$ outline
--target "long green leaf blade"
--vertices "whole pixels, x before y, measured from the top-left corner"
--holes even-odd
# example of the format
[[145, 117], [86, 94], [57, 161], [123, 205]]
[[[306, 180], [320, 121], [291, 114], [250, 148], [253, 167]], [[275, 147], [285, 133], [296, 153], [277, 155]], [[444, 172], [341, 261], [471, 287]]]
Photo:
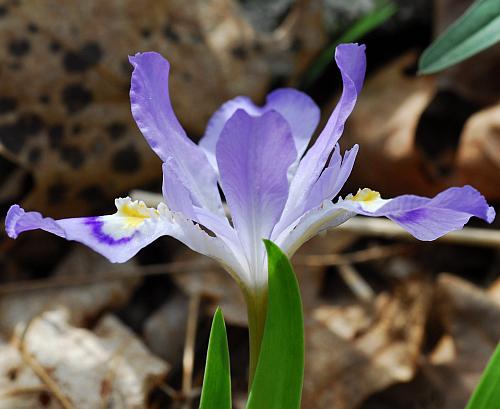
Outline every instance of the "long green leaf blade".
[[223, 315], [219, 307], [215, 313], [213, 318], [210, 336], [205, 369], [203, 385], [201, 396], [200, 409], [231, 409], [231, 387], [229, 354], [226, 331]]
[[286, 255], [272, 242], [265, 240], [268, 257], [269, 272], [268, 287], [268, 308], [260, 354], [248, 402], [247, 409], [300, 409], [304, 367], [304, 328], [301, 299], [298, 285], [294, 272]]
[[479, 384], [472, 396], [466, 408], [467, 409], [492, 409], [500, 406], [500, 401], [500, 345], [499, 343], [482, 376]]
[[433, 44], [425, 50], [420, 59], [419, 64], [419, 74], [429, 74], [442, 70], [468, 58], [500, 41], [500, 0], [477, 0], [467, 11], [444, 32]]

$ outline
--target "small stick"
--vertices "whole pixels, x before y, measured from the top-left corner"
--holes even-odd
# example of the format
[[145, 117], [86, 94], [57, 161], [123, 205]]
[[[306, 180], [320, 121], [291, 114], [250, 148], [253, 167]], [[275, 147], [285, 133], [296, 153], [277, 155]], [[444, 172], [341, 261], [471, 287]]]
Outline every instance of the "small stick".
[[293, 259], [294, 264], [300, 265], [317, 267], [326, 266], [337, 266], [347, 264], [351, 264], [362, 263], [391, 257], [410, 252], [413, 247], [409, 245], [393, 244], [395, 245], [377, 246], [371, 247], [367, 249], [341, 254], [308, 255], [310, 254], [300, 255], [296, 255]]
[[341, 276], [344, 281], [349, 287], [356, 297], [365, 303], [369, 303], [373, 301], [375, 294], [371, 287], [369, 285], [362, 277], [359, 273], [352, 265], [348, 264], [342, 264], [338, 266], [339, 272]]
[[192, 397], [192, 382], [194, 363], [194, 351], [200, 303], [201, 295], [197, 293], [191, 297], [189, 301], [185, 344], [183, 358], [183, 368], [182, 389], [181, 389], [183, 397], [186, 398], [186, 408], [190, 407], [189, 402]]
[[[410, 239], [415, 240], [410, 234], [392, 221], [384, 219], [377, 219], [357, 216], [340, 225], [336, 229], [357, 234], [363, 236], [375, 236], [393, 238]], [[437, 240], [443, 242], [486, 247], [500, 247], [500, 230], [488, 229], [465, 227], [461, 230], [451, 232]]]
[[2, 284], [0, 286], [0, 295], [25, 291], [30, 291], [59, 288], [62, 287], [76, 287], [86, 285], [91, 285], [102, 282], [129, 280], [136, 279], [140, 277], [156, 275], [163, 275], [183, 273], [191, 273], [203, 271], [215, 271], [220, 269], [212, 260], [205, 258], [201, 258], [187, 262], [180, 261], [176, 262], [147, 265], [139, 267], [139, 271], [119, 271], [111, 273], [104, 272], [97, 275], [80, 274], [56, 276], [44, 279], [24, 280]]
[[47, 387], [50, 392], [59, 402], [64, 409], [75, 409], [72, 403], [65, 395], [57, 383], [50, 376], [40, 363], [26, 350], [25, 340], [30, 328], [35, 319], [39, 319], [39, 317], [35, 317], [31, 320], [30, 320], [24, 329], [21, 337], [16, 344], [23, 360], [33, 371]]

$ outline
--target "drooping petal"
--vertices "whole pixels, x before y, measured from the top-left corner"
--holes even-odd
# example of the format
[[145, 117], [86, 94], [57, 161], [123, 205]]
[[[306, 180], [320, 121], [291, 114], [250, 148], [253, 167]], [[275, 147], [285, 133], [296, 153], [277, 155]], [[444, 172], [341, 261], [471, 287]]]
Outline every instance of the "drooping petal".
[[172, 236], [196, 251], [218, 260], [233, 273], [245, 278], [246, 270], [239, 262], [231, 250], [217, 237], [211, 237], [198, 226], [180, 214], [171, 212], [164, 204], [160, 204], [157, 209], [149, 208], [142, 202], [133, 201], [129, 198], [116, 199], [117, 212], [111, 215], [92, 217], [75, 218], [56, 220], [44, 217], [39, 212], [26, 212], [17, 205], [11, 207], [6, 218], [6, 231], [10, 237], [15, 238], [21, 233], [28, 230], [41, 229], [57, 235], [68, 240], [73, 240], [84, 244], [101, 254], [113, 262], [124, 262], [131, 258], [141, 249], [161, 236], [166, 235]]
[[257, 106], [247, 97], [237, 97], [225, 103], [214, 113], [209, 122], [205, 134], [199, 144], [204, 150], [211, 163], [217, 170], [216, 157], [216, 146], [223, 128], [228, 119], [239, 109], [243, 109], [248, 114], [252, 116], [259, 116], [269, 111], [273, 110], [281, 114], [288, 123], [290, 127], [296, 148], [298, 161], [306, 149], [312, 135], [318, 124], [320, 117], [320, 110], [313, 100], [307, 95], [297, 90], [289, 88], [276, 89], [267, 96], [265, 105], [261, 107]]
[[299, 165], [294, 177], [291, 182], [289, 198], [283, 213], [283, 226], [291, 223], [303, 214], [303, 202], [309, 197], [312, 187], [317, 181], [326, 165], [329, 158], [343, 131], [346, 120], [354, 108], [359, 92], [360, 94], [366, 68], [365, 45], [343, 44], [336, 48], [335, 59], [342, 76], [343, 90], [341, 97], [326, 125], [315, 143], [304, 156]]
[[193, 203], [197, 205], [218, 213], [222, 215], [222, 205], [217, 186], [217, 175], [210, 165], [203, 151], [193, 142], [189, 139], [176, 117], [170, 101], [168, 88], [169, 64], [160, 54], [152, 52], [139, 53], [129, 59], [134, 68], [132, 75], [130, 95], [132, 114], [139, 128], [152, 148], [164, 162], [170, 161], [170, 167], [175, 169], [176, 175], [190, 194]]
[[384, 216], [394, 221], [418, 239], [427, 241], [436, 239], [449, 232], [461, 229], [473, 215], [490, 223], [495, 219], [495, 210], [488, 205], [484, 197], [475, 189], [470, 186], [465, 186], [460, 188], [456, 187], [447, 189], [433, 198], [427, 198], [411, 195], [405, 195], [390, 199], [381, 199], [379, 193], [366, 189], [362, 190], [355, 195], [338, 202], [335, 206], [368, 216]]
[[484, 197], [475, 189], [470, 186], [465, 186], [460, 188], [456, 187], [447, 189], [433, 198], [428, 198], [411, 195], [405, 195], [390, 199], [382, 199], [379, 193], [368, 189], [362, 189], [355, 195], [350, 195], [334, 204], [326, 200], [321, 206], [309, 211], [280, 235], [275, 241], [291, 256], [300, 245], [321, 231], [337, 226], [357, 214], [375, 217], [386, 217], [394, 221], [418, 239], [427, 241], [436, 239], [452, 231], [461, 229], [473, 215], [490, 223], [495, 219], [495, 210], [488, 205]]
[[158, 210], [147, 208], [143, 202], [133, 202], [128, 198], [116, 199], [117, 212], [112, 215], [93, 217], [73, 218], [57, 220], [43, 216], [37, 212], [26, 212], [17, 205], [11, 207], [6, 218], [6, 229], [9, 236], [15, 238], [22, 232], [27, 230], [40, 229], [53, 233], [68, 240], [73, 240], [84, 244], [106, 257], [113, 262], [123, 262], [129, 259], [141, 249], [159, 237], [168, 233], [170, 229], [170, 223], [165, 223]]
[[239, 109], [227, 122], [221, 133], [217, 146], [216, 153], [220, 176], [221, 185], [231, 212], [233, 222], [242, 245], [247, 253], [250, 268], [262, 271], [264, 249], [262, 238], [269, 238], [274, 225], [279, 219], [288, 195], [287, 170], [296, 158], [296, 152], [289, 125], [278, 112], [271, 111], [258, 117], [253, 117]]

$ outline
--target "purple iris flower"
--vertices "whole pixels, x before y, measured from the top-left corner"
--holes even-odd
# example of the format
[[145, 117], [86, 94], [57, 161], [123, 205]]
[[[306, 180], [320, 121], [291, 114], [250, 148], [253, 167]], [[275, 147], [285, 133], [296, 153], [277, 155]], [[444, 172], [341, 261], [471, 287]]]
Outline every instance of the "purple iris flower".
[[[169, 63], [155, 52], [139, 53], [129, 59], [134, 68], [130, 93], [132, 113], [139, 128], [150, 145], [163, 162], [163, 202], [156, 208], [148, 208], [144, 203], [125, 198], [116, 199], [117, 212], [111, 215], [55, 220], [34, 212], [26, 212], [17, 205], [11, 206], [6, 219], [6, 232], [14, 239], [22, 232], [39, 228], [67, 239], [81, 242], [115, 262], [124, 262], [157, 238], [164, 235], [175, 237], [195, 251], [216, 259], [230, 272], [247, 294], [257, 293], [268, 285], [263, 238], [271, 239], [290, 256], [306, 241], [321, 231], [335, 227], [357, 214], [388, 217], [420, 240], [434, 240], [450, 231], [462, 228], [472, 215], [491, 223], [495, 216], [495, 211], [478, 191], [469, 186], [447, 189], [433, 198], [406, 195], [383, 200], [377, 192], [367, 189], [334, 201], [351, 172], [358, 149], [357, 144], [342, 156], [338, 142], [347, 119], [354, 107], [364, 79], [366, 63], [364, 45], [344, 44], [336, 48], [335, 59], [342, 76], [343, 90], [340, 100], [314, 145], [306, 152], [311, 137], [320, 120], [320, 111], [310, 97], [294, 89], [279, 89], [268, 95], [264, 107], [255, 106], [248, 98], [238, 97], [225, 103], [210, 119], [205, 135], [197, 145], [190, 140], [174, 114], [168, 92]], [[219, 191], [219, 185], [223, 192], [230, 212], [227, 217]]]

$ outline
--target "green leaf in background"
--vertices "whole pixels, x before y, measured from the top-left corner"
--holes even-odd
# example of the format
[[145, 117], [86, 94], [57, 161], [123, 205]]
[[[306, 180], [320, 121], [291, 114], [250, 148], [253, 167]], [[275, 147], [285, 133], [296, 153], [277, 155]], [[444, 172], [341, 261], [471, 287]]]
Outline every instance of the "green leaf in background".
[[278, 247], [270, 241], [265, 240], [268, 257], [268, 301], [267, 314], [259, 358], [246, 409], [300, 409], [304, 367], [304, 328], [301, 299], [298, 285], [295, 275], [288, 259]]
[[492, 409], [500, 407], [500, 343], [497, 347], [486, 368], [482, 375], [480, 382], [473, 394], [466, 408], [467, 409]]
[[357, 21], [340, 37], [326, 49], [319, 56], [306, 73], [302, 81], [300, 88], [305, 89], [309, 88], [320, 76], [331, 62], [337, 45], [344, 43], [349, 43], [358, 41], [364, 36], [381, 25], [394, 15], [397, 10], [397, 6], [390, 1], [379, 1], [373, 11], [364, 16]]
[[478, 0], [456, 21], [429, 47], [425, 50], [420, 59], [419, 64], [419, 74], [429, 74], [442, 70], [455, 64], [491, 46], [500, 41], [500, 0]]
[[203, 385], [201, 396], [200, 409], [231, 409], [232, 404], [231, 399], [231, 390], [230, 367], [229, 355], [226, 331], [223, 315], [219, 307], [214, 315], [210, 334]]

